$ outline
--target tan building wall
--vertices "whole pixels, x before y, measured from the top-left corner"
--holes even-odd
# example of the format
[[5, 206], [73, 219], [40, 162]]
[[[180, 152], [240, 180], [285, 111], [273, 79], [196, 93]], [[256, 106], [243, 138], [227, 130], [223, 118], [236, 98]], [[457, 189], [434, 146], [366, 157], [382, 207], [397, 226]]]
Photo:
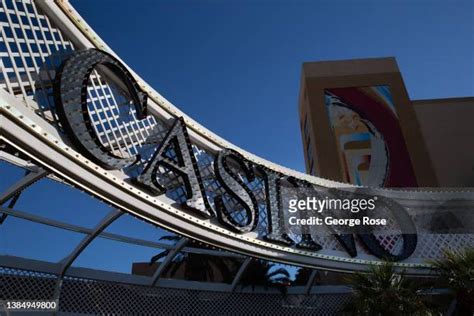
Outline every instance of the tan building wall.
[[426, 100], [416, 100], [412, 101], [413, 107], [415, 111], [427, 149], [433, 165], [440, 187], [474, 187], [474, 127], [472, 121], [474, 117], [474, 97], [467, 98], [457, 98]]

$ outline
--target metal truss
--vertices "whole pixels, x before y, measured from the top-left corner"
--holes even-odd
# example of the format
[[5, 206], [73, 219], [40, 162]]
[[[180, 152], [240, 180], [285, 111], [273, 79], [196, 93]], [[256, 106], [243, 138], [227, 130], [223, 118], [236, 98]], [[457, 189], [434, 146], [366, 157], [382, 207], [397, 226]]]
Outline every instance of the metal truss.
[[[64, 259], [56, 263], [45, 262], [8, 256], [0, 256], [0, 266], [31, 271], [41, 271], [45, 273], [50, 273], [56, 276], [56, 282], [53, 299], [60, 300], [63, 287], [65, 283], [70, 282], [70, 278], [89, 279], [99, 280], [105, 282], [121, 282], [132, 285], [145, 286], [152, 288], [182, 289], [214, 293], [225, 292], [232, 293], [236, 292], [242, 278], [254, 258], [246, 257], [230, 252], [203, 248], [187, 247], [189, 240], [183, 237], [175, 244], [162, 243], [146, 240], [133, 238], [103, 231], [124, 213], [119, 210], [112, 210], [92, 228], [88, 228], [62, 222], [32, 214], [12, 208], [0, 207], [0, 213], [29, 221], [63, 230], [76, 232], [85, 234], [85, 236]], [[103, 238], [139, 246], [144, 246], [171, 250], [151, 277], [147, 277], [136, 275], [126, 275], [90, 269], [71, 267], [77, 258], [95, 238]], [[245, 258], [230, 284], [207, 282], [200, 282], [172, 279], [159, 278], [173, 259], [180, 252], [185, 252], [206, 255], [239, 258]], [[352, 290], [346, 286], [334, 286], [328, 285], [314, 286], [314, 281], [319, 271], [312, 270], [305, 286], [292, 286], [288, 288], [288, 296], [293, 297], [302, 296], [333, 297], [335, 301], [331, 302], [325, 309], [339, 305]], [[238, 293], [245, 293], [252, 294], [261, 293], [279, 295], [275, 289], [261, 288], [253, 289], [240, 287]], [[440, 289], [434, 289], [426, 295], [441, 295], [447, 291]], [[23, 178], [15, 184], [28, 182]], [[23, 190], [27, 189], [32, 184], [24, 186]], [[72, 294], [67, 290], [67, 297]], [[44, 177], [48, 173], [42, 173]], [[11, 188], [6, 191], [11, 192]]]
[[[109, 274], [105, 271], [98, 272], [88, 269], [71, 267], [77, 258], [95, 238], [103, 238], [133, 245], [150, 247], [170, 250], [169, 254], [164, 259], [151, 277], [147, 277], [145, 282], [142, 277], [127, 276], [126, 281], [131, 284], [146, 285], [153, 287], [163, 287], [235, 292], [241, 279], [252, 260], [252, 257], [246, 257], [230, 252], [203, 248], [187, 247], [189, 240], [183, 237], [175, 245], [128, 237], [103, 231], [124, 213], [119, 210], [112, 210], [93, 228], [89, 228], [67, 223], [36, 215], [16, 209], [9, 205], [9, 207], [0, 207], [0, 213], [5, 216], [10, 216], [58, 229], [85, 234], [85, 236], [66, 257], [56, 263], [40, 262], [16, 257], [0, 256], [0, 266], [40, 271], [57, 275], [56, 284], [53, 299], [60, 299], [61, 291], [66, 276], [70, 276], [86, 278], [91, 277], [106, 281], [118, 280], [116, 274]], [[181, 280], [159, 279], [174, 258], [179, 252], [184, 252], [210, 256], [218, 256], [234, 258], [245, 258], [230, 284], [212, 283], [198, 283]], [[29, 167], [36, 171], [35, 176], [31, 176], [32, 172], [27, 171], [27, 175], [22, 178], [2, 193], [3, 197], [15, 198], [13, 187], [25, 190], [41, 178], [49, 174], [41, 168], [35, 168]], [[324, 294], [335, 293], [340, 294], [349, 293], [348, 287], [336, 287], [332, 286], [324, 287], [311, 291], [315, 273], [315, 270], [305, 287], [295, 287], [289, 290], [293, 294]], [[267, 294], [268, 289], [259, 289]]]
[[68, 269], [74, 261], [89, 244], [105, 229], [113, 222], [123, 214], [123, 212], [116, 210], [112, 210], [106, 217], [102, 219], [89, 235], [86, 236], [74, 249], [69, 255], [60, 262], [60, 266], [54, 298], [58, 301], [60, 295], [62, 284], [63, 286], [63, 279]]
[[179, 252], [183, 249], [188, 242], [189, 241], [187, 238], [183, 237], [177, 242], [175, 246], [169, 253], [165, 258], [158, 268], [156, 270], [152, 277], [152, 281], [150, 285], [155, 286], [159, 279], [161, 275], [169, 265], [173, 259], [177, 254]]
[[[160, 284], [162, 272], [179, 251], [216, 255], [259, 258], [332, 271], [365, 271], [370, 264], [379, 264], [380, 260], [365, 253], [363, 247], [358, 248], [362, 254], [354, 259], [348, 256], [332, 236], [318, 240], [323, 249], [318, 252], [270, 243], [262, 237], [269, 228], [265, 216], [261, 216], [256, 232], [241, 234], [224, 229], [213, 220], [200, 219], [178, 205], [186, 198], [182, 182], [169, 172], [162, 177], [171, 184], [166, 196], [155, 197], [130, 183], [130, 178], [140, 173], [155, 148], [153, 144], [162, 140], [172, 121], [181, 116], [188, 127], [194, 155], [201, 173], [206, 192], [210, 195], [223, 194], [223, 187], [217, 182], [213, 165], [217, 151], [227, 148], [233, 149], [249, 161], [272, 171], [325, 188], [339, 188], [364, 189], [303, 174], [277, 165], [253, 155], [220, 138], [181, 112], [130, 70], [143, 90], [150, 96], [149, 109], [151, 115], [144, 120], [138, 120], [133, 109], [129, 110], [130, 121], [122, 126], [117, 125], [117, 114], [122, 104], [118, 98], [122, 87], [105, 71], [98, 70], [91, 74], [90, 84], [87, 88], [89, 113], [93, 119], [93, 128], [103, 143], [111, 148], [117, 147], [127, 155], [140, 154], [142, 160], [126, 171], [108, 171], [96, 165], [78, 152], [65, 135], [57, 114], [57, 110], [51, 97], [54, 78], [62, 58], [72, 51], [87, 48], [97, 48], [108, 52], [119, 59], [66, 1], [3, 1], [0, 11], [5, 17], [0, 36], [5, 46], [0, 52], [0, 57], [4, 65], [1, 70], [4, 79], [0, 83], [0, 138], [19, 155], [12, 155], [12, 151], [0, 150], [0, 158], [28, 169], [28, 174], [0, 195], [0, 203], [10, 200], [9, 206], [1, 208], [1, 222], [9, 215], [64, 229], [85, 233], [86, 237], [63, 262], [58, 274], [64, 276], [75, 259], [96, 236], [171, 250], [163, 265], [148, 283]], [[112, 209], [127, 213], [179, 234], [183, 239], [175, 246], [135, 239], [104, 232], [105, 227], [116, 218], [112, 213], [93, 229], [63, 223], [14, 209], [22, 190], [44, 177], [62, 182], [88, 193], [108, 204]], [[458, 249], [473, 244], [474, 235], [467, 235], [428, 236], [420, 240], [414, 258], [395, 264], [413, 274], [432, 274], [424, 259], [439, 257], [441, 245], [454, 244]], [[472, 206], [474, 199], [472, 190], [440, 192], [375, 189], [370, 192], [395, 200], [404, 207], [415, 208], [417, 201], [426, 201], [425, 207], [434, 207], [438, 204], [461, 200], [468, 206]], [[263, 179], [259, 177], [252, 187], [261, 214], [265, 214], [265, 195]], [[196, 240], [225, 251], [188, 247], [185, 240]], [[402, 242], [400, 238], [390, 236], [381, 241], [395, 252]], [[250, 261], [246, 259], [230, 288], [234, 290]], [[237, 220], [242, 220], [242, 214], [232, 201], [227, 204]], [[305, 292], [311, 292], [312, 279], [305, 288]]]
[[38, 169], [31, 171], [27, 171], [24, 177], [14, 184], [4, 192], [0, 196], [0, 204], [2, 204], [9, 199], [13, 197], [18, 197], [21, 192], [29, 186], [40, 179], [46, 176], [48, 172], [40, 168], [36, 168]]

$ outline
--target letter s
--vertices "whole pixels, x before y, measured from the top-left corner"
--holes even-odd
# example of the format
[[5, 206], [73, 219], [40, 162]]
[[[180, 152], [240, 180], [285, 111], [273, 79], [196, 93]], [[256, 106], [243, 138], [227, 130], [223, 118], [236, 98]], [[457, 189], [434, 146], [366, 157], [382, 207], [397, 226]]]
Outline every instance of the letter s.
[[214, 198], [216, 212], [219, 221], [233, 231], [240, 233], [244, 233], [252, 231], [256, 228], [258, 221], [258, 205], [253, 193], [241, 179], [237, 173], [230, 168], [230, 160], [234, 161], [240, 168], [249, 182], [253, 181], [255, 177], [253, 170], [248, 167], [244, 157], [239, 153], [231, 149], [224, 149], [218, 153], [214, 162], [214, 166], [216, 177], [227, 193], [231, 196], [244, 208], [246, 215], [245, 223], [238, 222], [232, 215], [230, 210], [226, 207], [222, 195], [219, 195]]

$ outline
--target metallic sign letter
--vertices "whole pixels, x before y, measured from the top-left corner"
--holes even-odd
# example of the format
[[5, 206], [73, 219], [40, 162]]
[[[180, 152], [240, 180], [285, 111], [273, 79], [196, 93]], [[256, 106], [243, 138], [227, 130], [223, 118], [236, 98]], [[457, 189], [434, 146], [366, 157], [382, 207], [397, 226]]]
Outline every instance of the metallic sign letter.
[[[157, 194], [161, 194], [165, 192], [166, 188], [158, 182], [157, 176], [159, 173], [159, 167], [161, 166], [169, 169], [182, 178], [186, 189], [186, 194], [187, 200], [184, 206], [197, 210], [199, 214], [208, 217], [214, 216], [214, 212], [209, 204], [191, 144], [183, 118], [177, 118], [162, 142], [152, 157], [147, 164], [143, 172], [134, 180], [139, 184], [144, 185], [153, 191]], [[167, 157], [166, 153], [172, 145], [177, 157], [177, 160]]]
[[247, 166], [244, 159], [241, 154], [231, 149], [224, 149], [218, 153], [215, 159], [214, 166], [216, 177], [228, 194], [234, 198], [245, 209], [246, 215], [246, 224], [240, 223], [233, 218], [231, 213], [225, 206], [222, 195], [216, 196], [214, 200], [218, 218], [221, 223], [230, 229], [240, 233], [244, 233], [252, 231], [256, 228], [258, 220], [258, 207], [257, 202], [253, 193], [242, 180], [237, 173], [233, 171], [230, 167], [229, 159], [232, 159], [240, 168], [249, 182], [253, 181], [255, 177], [253, 170]]
[[281, 189], [282, 175], [267, 168], [262, 166], [257, 166], [258, 170], [262, 172], [264, 180], [265, 186], [266, 205], [268, 226], [268, 233], [264, 237], [265, 240], [289, 246], [293, 245], [294, 241], [289, 237], [287, 233], [283, 232], [285, 223], [284, 222], [284, 218], [282, 213], [281, 200]]
[[105, 67], [109, 70], [125, 84], [132, 98], [136, 108], [137, 117], [141, 119], [146, 116], [147, 94], [142, 92], [134, 78], [126, 68], [115, 58], [111, 55], [102, 51], [95, 49], [86, 50], [74, 52], [61, 66], [61, 70], [56, 74], [54, 89], [58, 114], [65, 130], [73, 143], [77, 147], [89, 158], [106, 169], [120, 169], [136, 162], [138, 158], [130, 156], [126, 157], [116, 155], [113, 150], [107, 148], [103, 145], [95, 131], [88, 111], [87, 100], [87, 88], [90, 75], [96, 66], [101, 65]]
[[[378, 239], [373, 233], [367, 232], [359, 232], [355, 231], [355, 234], [338, 234], [334, 235], [351, 257], [357, 257], [357, 252], [354, 235], [356, 235], [360, 241], [370, 254], [387, 261], [398, 261], [406, 259], [414, 252], [417, 244], [417, 238], [415, 225], [404, 207], [392, 200], [392, 199], [381, 196], [377, 196], [376, 208], [386, 208], [390, 210], [394, 217], [401, 231], [400, 235], [403, 241], [401, 252], [393, 253], [384, 247], [381, 240]], [[334, 189], [328, 189], [329, 194], [341, 197], [347, 197], [349, 193], [342, 190]], [[354, 192], [352, 198], [356, 197], [360, 199], [368, 199], [370, 195]]]
[[[310, 228], [306, 225], [302, 225], [301, 230], [302, 234], [301, 235], [301, 241], [295, 245], [297, 248], [306, 249], [316, 251], [322, 250], [322, 246], [314, 241], [311, 235]], [[287, 177], [288, 182], [296, 188], [300, 188], [302, 187], [307, 190], [311, 189], [313, 187], [308, 182], [294, 178], [295, 177]], [[306, 192], [302, 192], [298, 190], [298, 199], [303, 199]]]

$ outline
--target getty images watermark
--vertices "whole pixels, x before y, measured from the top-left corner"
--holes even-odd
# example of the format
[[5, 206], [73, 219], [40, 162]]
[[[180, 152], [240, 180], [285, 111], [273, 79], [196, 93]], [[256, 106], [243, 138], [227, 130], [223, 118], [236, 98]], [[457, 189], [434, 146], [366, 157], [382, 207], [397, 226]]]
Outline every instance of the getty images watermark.
[[[279, 219], [285, 233], [290, 234], [307, 234], [324, 237], [335, 234], [375, 234], [379, 237], [406, 234], [430, 235], [435, 234], [472, 234], [474, 230], [474, 219], [473, 221], [474, 207], [467, 199], [458, 198], [454, 200], [422, 199], [401, 199], [397, 197], [396, 191], [386, 191], [387, 196], [379, 195], [378, 189], [362, 188], [327, 188], [313, 187], [309, 188], [289, 186], [281, 188], [281, 202], [282, 210]], [[456, 212], [451, 212], [453, 205], [457, 207]], [[419, 224], [415, 225], [415, 218]]]
[[290, 214], [288, 221], [290, 226], [320, 226], [324, 225], [331, 226], [347, 227], [366, 226], [383, 226], [387, 225], [387, 218], [376, 218], [369, 216], [369, 212], [375, 210], [376, 206], [377, 196], [370, 198], [353, 198], [349, 199], [333, 198], [326, 197], [322, 199], [314, 197], [307, 197], [304, 199], [289, 199], [288, 210]]

